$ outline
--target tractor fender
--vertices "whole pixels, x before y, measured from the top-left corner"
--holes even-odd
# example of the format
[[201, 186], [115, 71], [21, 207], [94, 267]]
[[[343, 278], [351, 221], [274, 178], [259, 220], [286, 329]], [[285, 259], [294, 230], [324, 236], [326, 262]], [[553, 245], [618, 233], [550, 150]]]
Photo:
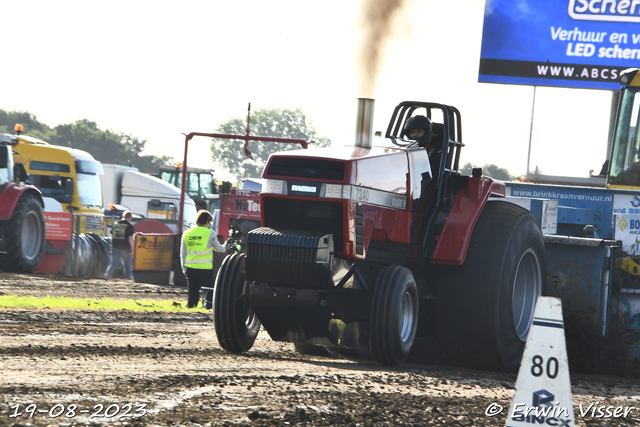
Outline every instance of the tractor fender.
[[505, 197], [505, 182], [495, 181], [489, 177], [469, 177], [468, 185], [462, 188], [457, 195], [453, 206], [446, 218], [441, 234], [437, 238], [437, 244], [430, 262], [434, 264], [457, 265], [462, 265], [465, 260], [469, 244], [475, 225], [487, 202], [490, 197]]
[[23, 185], [10, 182], [2, 193], [0, 193], [0, 221], [5, 220], [9, 220], [12, 216], [16, 205], [18, 201], [23, 194], [30, 194], [35, 196], [43, 207], [44, 209], [44, 204], [41, 193], [37, 187], [30, 185]]

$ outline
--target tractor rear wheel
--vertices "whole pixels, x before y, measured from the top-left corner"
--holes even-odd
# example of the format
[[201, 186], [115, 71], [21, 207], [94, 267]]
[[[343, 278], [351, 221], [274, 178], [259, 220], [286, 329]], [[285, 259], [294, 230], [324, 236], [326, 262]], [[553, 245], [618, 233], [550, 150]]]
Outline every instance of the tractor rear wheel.
[[487, 203], [474, 229], [465, 262], [461, 267], [454, 267], [445, 271], [439, 284], [438, 331], [442, 360], [447, 363], [480, 369], [516, 371], [519, 366], [538, 297], [544, 293], [546, 268], [543, 237], [537, 220], [531, 212], [508, 202], [498, 201]]
[[397, 365], [405, 362], [413, 344], [416, 332], [418, 320], [418, 294], [416, 282], [411, 271], [407, 268], [395, 265], [387, 267], [382, 270], [372, 296], [370, 315], [370, 345], [375, 358], [381, 363], [387, 365]]
[[261, 325], [255, 314], [248, 305], [249, 284], [245, 280], [245, 253], [237, 253], [227, 256], [224, 260], [217, 274], [214, 292], [213, 312], [216, 335], [221, 346], [226, 350], [233, 353], [241, 353], [250, 349], [254, 343]]
[[3, 223], [6, 254], [0, 255], [0, 268], [4, 271], [31, 274], [39, 265], [44, 253], [46, 232], [44, 210], [37, 198], [31, 195], [23, 194], [18, 201], [11, 218]]

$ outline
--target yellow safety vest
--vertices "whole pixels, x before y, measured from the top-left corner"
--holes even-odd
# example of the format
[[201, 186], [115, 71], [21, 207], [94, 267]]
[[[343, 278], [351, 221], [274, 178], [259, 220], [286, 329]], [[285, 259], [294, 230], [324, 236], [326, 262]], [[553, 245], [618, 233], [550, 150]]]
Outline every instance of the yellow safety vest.
[[183, 236], [184, 241], [186, 248], [185, 266], [194, 269], [213, 269], [213, 250], [209, 243], [212, 231], [212, 230], [206, 227], [201, 227], [197, 226], [186, 231]]

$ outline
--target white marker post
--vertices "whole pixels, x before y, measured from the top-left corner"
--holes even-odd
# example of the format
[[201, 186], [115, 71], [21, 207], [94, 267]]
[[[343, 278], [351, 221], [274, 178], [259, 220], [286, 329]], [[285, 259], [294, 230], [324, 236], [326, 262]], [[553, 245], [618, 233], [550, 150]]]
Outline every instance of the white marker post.
[[518, 375], [513, 399], [510, 406], [505, 425], [509, 427], [540, 425], [546, 425], [574, 427], [575, 421], [562, 313], [561, 300], [557, 298], [540, 296], [537, 301], [532, 324], [528, 334]]

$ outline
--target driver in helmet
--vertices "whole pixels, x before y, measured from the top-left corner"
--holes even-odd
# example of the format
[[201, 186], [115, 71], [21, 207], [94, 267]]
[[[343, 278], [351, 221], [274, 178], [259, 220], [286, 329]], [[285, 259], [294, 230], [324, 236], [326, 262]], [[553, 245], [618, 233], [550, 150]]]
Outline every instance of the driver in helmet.
[[421, 115], [417, 115], [409, 118], [405, 123], [403, 130], [403, 136], [406, 138], [417, 141], [419, 146], [428, 148], [429, 142], [430, 142], [433, 128], [432, 122], [425, 116]]
[[[441, 136], [442, 132], [442, 125], [436, 123], [436, 128], [428, 117], [421, 115], [416, 115], [407, 119], [403, 128], [403, 136], [408, 139], [415, 140], [419, 146], [426, 149], [430, 160], [432, 176], [436, 178], [438, 174], [442, 152]], [[431, 144], [434, 137], [434, 144]]]

